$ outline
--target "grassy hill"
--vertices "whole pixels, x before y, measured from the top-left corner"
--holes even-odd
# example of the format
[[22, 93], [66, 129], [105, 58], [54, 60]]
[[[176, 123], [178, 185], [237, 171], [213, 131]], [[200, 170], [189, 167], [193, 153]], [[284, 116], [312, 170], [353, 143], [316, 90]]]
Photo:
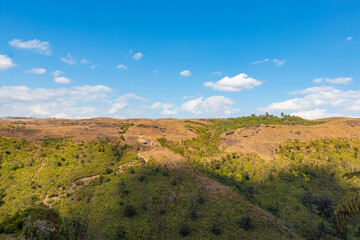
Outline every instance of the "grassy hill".
[[[270, 115], [227, 119], [197, 119], [182, 121], [175, 120], [112, 122], [105, 120], [83, 122], [56, 121], [43, 123], [39, 120], [28, 120], [29, 122], [3, 122], [0, 142], [0, 239], [218, 239], [359, 239], [360, 218], [351, 215], [345, 231], [337, 231], [334, 221], [334, 209], [340, 201], [360, 186], [356, 180], [350, 181], [344, 178], [344, 174], [360, 170], [359, 156], [360, 142], [357, 136], [349, 137], [343, 135], [323, 137], [308, 141], [284, 140], [273, 149], [275, 155], [265, 158], [256, 152], [240, 151], [230, 152], [222, 144], [228, 138], [239, 135], [237, 131], [251, 127], [265, 131], [277, 131], [269, 126], [298, 126], [303, 130], [316, 132], [318, 128], [329, 128], [333, 125], [320, 121], [307, 121], [300, 118], [287, 116], [281, 119]], [[91, 128], [100, 133], [99, 126], [106, 129], [109, 137], [99, 135], [89, 140], [90, 132], [83, 141], [80, 135], [70, 136], [48, 137], [54, 128], [62, 129], [56, 124], [65, 124], [70, 127], [75, 126], [79, 132], [84, 131], [78, 127]], [[27, 134], [33, 131], [42, 123], [44, 131], [36, 130], [36, 135], [45, 137], [35, 139]], [[352, 134], [357, 127], [354, 119], [350, 125], [343, 126]], [[241, 137], [235, 144], [249, 141], [249, 137]], [[15, 139], [7, 137], [10, 132], [19, 137]], [[174, 154], [168, 154], [164, 148], [170, 149]], [[148, 141], [150, 145], [142, 145], [143, 141]], [[154, 135], [147, 137], [148, 132]]]

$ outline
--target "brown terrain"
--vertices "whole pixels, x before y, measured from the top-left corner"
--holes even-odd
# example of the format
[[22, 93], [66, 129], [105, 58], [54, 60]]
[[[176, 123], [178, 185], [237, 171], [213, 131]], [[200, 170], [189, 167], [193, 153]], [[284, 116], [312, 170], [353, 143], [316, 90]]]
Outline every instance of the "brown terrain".
[[[173, 168], [184, 167], [184, 158], [163, 147], [158, 143], [157, 139], [162, 137], [174, 141], [180, 141], [193, 138], [197, 136], [192, 130], [185, 127], [188, 123], [178, 119], [122, 119], [100, 118], [81, 120], [57, 119], [10, 119], [2, 118], [0, 122], [0, 136], [10, 138], [25, 139], [36, 144], [41, 144], [42, 139], [50, 137], [71, 137], [75, 141], [84, 141], [101, 140], [120, 141], [123, 134], [124, 138], [123, 142], [140, 148], [138, 155], [146, 161], [154, 157], [158, 163]], [[343, 118], [320, 119], [327, 122], [322, 124], [309, 126], [293, 125], [264, 125], [241, 128], [223, 134], [219, 143], [220, 147], [226, 152], [251, 153], [256, 153], [265, 159], [270, 160], [275, 156], [275, 149], [280, 143], [291, 140], [306, 141], [322, 138], [332, 138], [336, 137], [349, 138], [360, 138], [360, 119]], [[231, 196], [235, 194], [231, 188], [223, 185], [216, 181], [207, 177], [201, 173], [194, 171], [192, 173], [202, 187], [218, 196], [223, 195]], [[242, 199], [239, 199], [250, 209], [265, 218], [286, 233], [291, 231], [280, 223], [272, 215]], [[62, 195], [50, 197], [46, 195], [42, 202], [51, 208], [51, 201], [58, 200]], [[79, 179], [85, 186], [94, 178], [99, 178], [99, 174]], [[124, 171], [134, 163], [130, 162], [120, 166], [117, 172]], [[125, 124], [132, 124], [126, 133], [122, 133], [121, 126]], [[74, 182], [70, 191], [74, 190], [78, 187]], [[191, 119], [206, 124], [205, 120]]]
[[[169, 140], [174, 141], [179, 141], [189, 139], [197, 136], [192, 130], [185, 127], [186, 123], [182, 120], [178, 119], [124, 119], [98, 118], [82, 120], [56, 119], [8, 119], [4, 118], [0, 120], [0, 136], [10, 138], [25, 139], [38, 144], [45, 138], [52, 137], [67, 137], [71, 136], [74, 141], [106, 140], [115, 141], [119, 140], [122, 134], [125, 138], [125, 143], [138, 146], [142, 149], [139, 154], [146, 160], [152, 157], [156, 158], [160, 161], [167, 162], [175, 165], [183, 159], [180, 156], [161, 146], [157, 141], [158, 138], [164, 137]], [[222, 139], [219, 144], [226, 152], [242, 152], [249, 153], [254, 152], [267, 159], [273, 158], [275, 154], [275, 149], [280, 143], [291, 140], [306, 141], [321, 138], [331, 138], [335, 137], [352, 138], [360, 138], [360, 119], [344, 118], [328, 118], [320, 120], [327, 122], [323, 124], [310, 126], [292, 125], [266, 125], [247, 127], [234, 130], [232, 134], [223, 134]], [[130, 127], [126, 133], [121, 133], [120, 125], [127, 124], [135, 124]], [[195, 121], [207, 123], [200, 120], [193, 120]], [[145, 141], [147, 145], [143, 144]]]

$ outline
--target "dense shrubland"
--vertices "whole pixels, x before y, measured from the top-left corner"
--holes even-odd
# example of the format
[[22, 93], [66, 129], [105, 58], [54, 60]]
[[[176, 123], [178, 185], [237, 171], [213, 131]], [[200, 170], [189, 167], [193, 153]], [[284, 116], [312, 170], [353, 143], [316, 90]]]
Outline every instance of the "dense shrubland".
[[[235, 195], [219, 195], [205, 190], [198, 182], [192, 168], [170, 169], [165, 166], [158, 166], [154, 160], [147, 162], [137, 156], [137, 149], [118, 142], [96, 141], [75, 143], [69, 138], [58, 138], [44, 139], [40, 146], [34, 145], [26, 141], [0, 138], [0, 239], [16, 238], [37, 239], [181, 239], [185, 237], [189, 239], [212, 239], [216, 238], [233, 239], [240, 237], [247, 239], [258, 238], [259, 234], [265, 234], [267, 239], [287, 239], [287, 234], [275, 220], [265, 220], [262, 212], [246, 205], [244, 200]], [[249, 216], [250, 220], [241, 221], [241, 216]], [[250, 221], [252, 228], [248, 227]]]
[[[299, 124], [303, 125], [320, 124], [322, 122], [310, 122], [297, 117], [286, 116], [282, 118], [270, 116], [257, 116], [223, 120], [211, 120], [212, 124], [206, 125], [193, 124], [186, 126], [196, 131], [199, 137], [181, 142], [175, 142], [159, 139], [162, 145], [187, 158], [199, 170], [220, 182], [231, 187], [250, 201], [281, 219], [284, 225], [291, 229], [300, 236], [307, 239], [350, 238], [360, 237], [359, 231], [360, 225], [358, 217], [351, 215], [346, 229], [338, 229], [335, 213], [335, 209], [354, 189], [359, 187], [358, 182], [344, 180], [344, 175], [359, 170], [360, 166], [358, 153], [360, 148], [360, 141], [356, 139], [322, 139], [306, 142], [291, 141], [283, 143], [276, 150], [278, 156], [271, 161], [265, 161], [255, 154], [227, 154], [221, 151], [217, 145], [220, 134], [236, 128], [262, 124]], [[353, 212], [359, 212], [355, 208]]]
[[[25, 237], [29, 239], [282, 239], [296, 238], [311, 239], [359, 239], [360, 220], [356, 215], [346, 214], [346, 225], [339, 225], [337, 208], [360, 187], [355, 178], [360, 169], [359, 155], [360, 139], [322, 139], [306, 142], [290, 141], [280, 144], [276, 149], [277, 156], [273, 159], [263, 159], [256, 154], [226, 153], [217, 146], [221, 135], [236, 128], [264, 124], [293, 124], [310, 125], [319, 123], [288, 116], [282, 118], [266, 115], [223, 120], [205, 120], [209, 123], [186, 120], [186, 127], [197, 133], [199, 137], [179, 142], [168, 141], [164, 138], [158, 140], [161, 144], [189, 160], [180, 169], [170, 169], [166, 166], [157, 164], [155, 158], [146, 162], [137, 156], [138, 149], [119, 142], [98, 141], [84, 142], [75, 142], [68, 138], [56, 138], [44, 139], [41, 145], [35, 145], [26, 141], [0, 138], [0, 239]], [[220, 194], [215, 191], [206, 190], [196, 177], [201, 173], [233, 189], [232, 193]], [[125, 125], [122, 130], [128, 130]]]

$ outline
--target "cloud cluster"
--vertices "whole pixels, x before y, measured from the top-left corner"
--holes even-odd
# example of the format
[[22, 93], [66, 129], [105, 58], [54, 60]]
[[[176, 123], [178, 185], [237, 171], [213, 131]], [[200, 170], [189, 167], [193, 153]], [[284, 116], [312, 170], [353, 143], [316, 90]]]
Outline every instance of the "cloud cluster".
[[204, 85], [206, 87], [211, 87], [212, 89], [221, 91], [232, 92], [241, 91], [245, 89], [251, 89], [262, 84], [262, 82], [250, 77], [249, 78], [247, 74], [243, 73], [242, 73], [231, 78], [227, 76], [216, 82], [205, 82]]
[[201, 97], [183, 102], [178, 108], [174, 104], [157, 102], [152, 105], [150, 109], [161, 110], [161, 114], [166, 115], [175, 115], [182, 112], [186, 112], [191, 113], [197, 116], [205, 114], [215, 116], [225, 116], [239, 111], [239, 109], [233, 109], [232, 106], [235, 103], [232, 100], [223, 96], [212, 96], [207, 98]]
[[26, 73], [35, 74], [44, 74], [46, 73], [46, 69], [42, 68], [33, 68], [31, 69], [26, 71]]
[[267, 107], [259, 109], [262, 112], [278, 113], [282, 112], [286, 112], [309, 119], [313, 119], [337, 115], [340, 116], [358, 116], [360, 113], [360, 90], [355, 91], [353, 90], [341, 90], [334, 87], [326, 86], [324, 87], [316, 87], [308, 88], [298, 91], [291, 92], [291, 94], [300, 95], [300, 96], [280, 102], [271, 103]]
[[70, 84], [71, 82], [71, 80], [61, 75], [65, 74], [59, 70], [52, 72], [52, 74], [54, 77], [54, 82], [55, 82], [63, 84]]
[[16, 64], [14, 64], [11, 58], [6, 55], [1, 55], [0, 53], [0, 71], [3, 71], [16, 66]]
[[51, 53], [50, 47], [50, 43], [45, 41], [41, 41], [37, 39], [30, 40], [26, 41], [24, 41], [20, 39], [14, 39], [11, 41], [9, 41], [9, 45], [20, 49], [26, 49], [30, 50], [43, 54], [50, 55]]
[[100, 108], [92, 107], [99, 101], [105, 101], [106, 99], [107, 93], [114, 91], [113, 90], [103, 85], [98, 85], [92, 86], [86, 85], [77, 87], [52, 89], [38, 88], [32, 89], [25, 86], [5, 86], [0, 88], [0, 106], [3, 116], [24, 116], [47, 117], [81, 118], [100, 116], [102, 112]]
[[109, 111], [108, 112], [112, 114], [117, 113], [118, 113], [125, 108], [129, 106], [129, 100], [135, 100], [146, 101], [146, 99], [131, 93], [127, 93], [129, 94], [126, 94], [117, 98], [112, 105]]

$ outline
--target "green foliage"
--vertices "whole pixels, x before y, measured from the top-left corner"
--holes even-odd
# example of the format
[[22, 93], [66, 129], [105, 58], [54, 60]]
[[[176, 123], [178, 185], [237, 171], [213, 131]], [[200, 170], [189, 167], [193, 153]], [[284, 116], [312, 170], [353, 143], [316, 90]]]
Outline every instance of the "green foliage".
[[[46, 234], [54, 239], [181, 239], [179, 232], [180, 225], [185, 222], [191, 230], [189, 237], [196, 239], [211, 239], [221, 229], [220, 236], [226, 239], [234, 239], [240, 237], [246, 239], [254, 239], [258, 237], [258, 232], [246, 232], [239, 228], [236, 220], [239, 212], [245, 212], [249, 207], [242, 198], [235, 195], [214, 195], [199, 185], [192, 169], [183, 168], [175, 169], [157, 165], [153, 160], [146, 162], [137, 158], [136, 149], [119, 143], [106, 141], [74, 142], [69, 138], [50, 140], [40, 146], [33, 145], [25, 141], [0, 138], [0, 181], [2, 189], [0, 193], [2, 204], [0, 208], [0, 240], [9, 237], [21, 237], [42, 239]], [[273, 226], [264, 230], [268, 239], [286, 239], [277, 227]], [[261, 212], [255, 211], [251, 213], [258, 226], [266, 226]], [[8, 167], [15, 160], [23, 164], [23, 168], [9, 171]], [[216, 227], [212, 224], [216, 218]]]
[[242, 216], [238, 219], [238, 222], [239, 226], [245, 230], [248, 230], [252, 228], [252, 221], [251, 217], [247, 214], [246, 214]]
[[124, 205], [124, 211], [123, 209], [124, 216], [128, 217], [132, 217], [136, 214], [136, 210], [135, 206], [134, 206], [130, 204], [126, 204], [128, 205]]
[[185, 223], [184, 223], [180, 225], [179, 228], [179, 234], [182, 236], [188, 236], [190, 234], [191, 230], [189, 226]]
[[119, 133], [122, 134], [127, 132], [130, 126], [134, 126], [134, 124], [132, 123], [127, 123], [120, 125], [120, 129]]

